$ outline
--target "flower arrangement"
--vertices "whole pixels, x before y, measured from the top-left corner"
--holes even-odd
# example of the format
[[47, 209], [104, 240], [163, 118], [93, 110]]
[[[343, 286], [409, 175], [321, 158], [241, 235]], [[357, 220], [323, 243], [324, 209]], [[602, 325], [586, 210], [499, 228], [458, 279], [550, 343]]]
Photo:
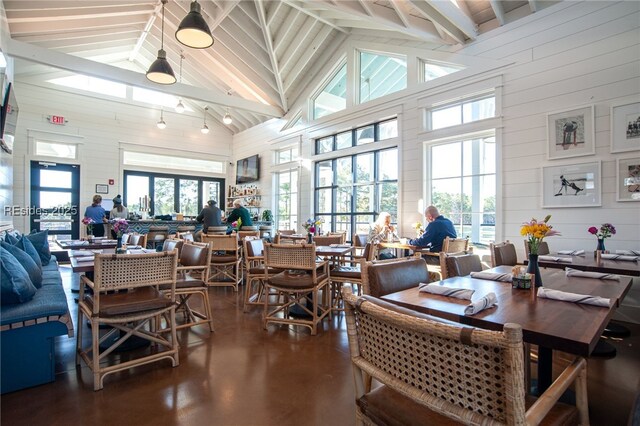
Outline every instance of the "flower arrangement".
[[242, 221], [240, 218], [235, 221], [231, 223], [231, 226], [233, 230], [238, 231], [242, 226]]
[[126, 233], [129, 228], [129, 225], [126, 219], [120, 218], [118, 218], [113, 221], [112, 228], [113, 232], [115, 232], [119, 239], [123, 234]]
[[422, 223], [421, 222], [418, 222], [414, 223], [413, 227], [416, 233], [416, 235], [418, 238], [422, 236], [425, 231]]
[[523, 223], [520, 232], [522, 236], [526, 236], [529, 246], [530, 254], [538, 255], [539, 245], [545, 237], [550, 236], [561, 235], [558, 231], [554, 230], [548, 223], [552, 215], [547, 215], [541, 223], [534, 218], [533, 217], [530, 222]]
[[603, 223], [599, 229], [593, 226], [588, 229], [588, 233], [595, 235], [599, 239], [603, 239], [608, 238], [616, 234], [616, 229], [612, 224], [608, 223]]
[[319, 226], [323, 223], [324, 223], [324, 220], [320, 219], [318, 219], [308, 218], [302, 225], [308, 233], [314, 234]]
[[87, 226], [87, 230], [89, 234], [92, 234], [93, 224], [95, 223], [93, 219], [88, 217], [84, 217], [81, 221], [83, 224]]

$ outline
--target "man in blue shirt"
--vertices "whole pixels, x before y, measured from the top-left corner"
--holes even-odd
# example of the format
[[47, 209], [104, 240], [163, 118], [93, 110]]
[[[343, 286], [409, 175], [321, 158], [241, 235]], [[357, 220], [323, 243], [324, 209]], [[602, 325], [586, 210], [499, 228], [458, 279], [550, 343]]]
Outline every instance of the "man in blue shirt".
[[432, 252], [440, 252], [442, 249], [443, 242], [446, 237], [456, 238], [457, 234], [451, 221], [438, 213], [438, 209], [434, 206], [429, 206], [425, 211], [425, 218], [429, 223], [425, 231], [421, 237], [409, 240], [408, 244], [424, 248], [428, 248]]

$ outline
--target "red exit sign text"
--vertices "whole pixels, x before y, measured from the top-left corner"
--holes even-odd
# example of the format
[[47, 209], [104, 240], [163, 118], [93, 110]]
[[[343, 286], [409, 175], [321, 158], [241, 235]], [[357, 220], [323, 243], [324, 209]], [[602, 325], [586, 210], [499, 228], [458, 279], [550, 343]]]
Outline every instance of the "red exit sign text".
[[52, 115], [49, 119], [52, 124], [63, 125], [65, 125], [65, 119], [63, 116]]

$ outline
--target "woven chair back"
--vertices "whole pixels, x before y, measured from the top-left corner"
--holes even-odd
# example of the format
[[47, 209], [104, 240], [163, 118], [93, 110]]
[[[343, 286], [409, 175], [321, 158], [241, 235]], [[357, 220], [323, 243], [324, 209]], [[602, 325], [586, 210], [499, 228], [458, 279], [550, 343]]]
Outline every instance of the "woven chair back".
[[238, 244], [238, 238], [237, 234], [223, 235], [216, 235], [202, 234], [202, 241], [209, 244], [212, 251], [237, 251], [239, 247]]
[[278, 230], [277, 233], [281, 235], [293, 235], [297, 232], [294, 230]]
[[315, 270], [316, 266], [316, 262], [315, 245], [303, 244], [265, 244], [264, 249], [265, 266], [281, 269], [290, 269]]
[[349, 288], [343, 288], [348, 336], [352, 360], [354, 364], [381, 382], [433, 410], [455, 418], [465, 424], [490, 424], [489, 420], [509, 424], [525, 424], [524, 385], [522, 330], [518, 324], [505, 324], [503, 332], [489, 331], [439, 322], [428, 316], [396, 306], [370, 296], [355, 297]]
[[341, 238], [341, 241], [337, 244], [344, 244], [346, 241], [346, 231], [342, 231], [340, 232], [329, 232], [328, 231], [327, 236], [337, 236]]
[[96, 254], [95, 259], [95, 265], [94, 270], [96, 291], [117, 290], [155, 285], [170, 284], [176, 280], [176, 270], [178, 255], [177, 251], [140, 254]]
[[442, 251], [446, 253], [455, 253], [469, 250], [469, 239], [467, 238], [453, 239], [449, 237], [445, 237], [445, 239], [443, 242]]
[[313, 237], [313, 240], [317, 246], [329, 246], [332, 244], [343, 244], [344, 242], [344, 234], [339, 234], [341, 235], [337, 235], [317, 236]]
[[504, 265], [513, 266], [517, 264], [517, 255], [516, 250], [514, 244], [508, 241], [504, 241], [506, 242], [496, 244], [490, 243], [491, 266], [494, 267]]

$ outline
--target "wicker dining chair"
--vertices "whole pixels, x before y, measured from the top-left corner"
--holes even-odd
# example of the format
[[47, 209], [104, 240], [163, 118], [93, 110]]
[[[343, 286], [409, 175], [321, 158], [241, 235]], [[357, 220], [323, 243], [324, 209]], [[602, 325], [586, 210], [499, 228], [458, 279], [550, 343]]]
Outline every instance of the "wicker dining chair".
[[[353, 369], [356, 394], [356, 424], [388, 424], [399, 425], [504, 424], [509, 425], [542, 424], [589, 424], [587, 396], [587, 364], [583, 358], [577, 358], [537, 400], [526, 395], [524, 385], [522, 328], [519, 324], [506, 323], [502, 331], [489, 331], [452, 323], [397, 306], [370, 296], [355, 296], [348, 286], [342, 291], [345, 305], [347, 332]], [[577, 407], [559, 403], [558, 399], [574, 381], [575, 385]], [[372, 377], [382, 384], [372, 390], [369, 384]]]
[[505, 265], [510, 266], [514, 266], [518, 263], [517, 259], [517, 255], [515, 245], [507, 240], [506, 242], [494, 244], [490, 242], [491, 267], [493, 267]]
[[123, 233], [121, 238], [122, 244], [129, 244], [131, 234], [127, 233]]
[[129, 244], [131, 245], [135, 245], [140, 246], [145, 249], [147, 242], [147, 234], [139, 234], [135, 233], [137, 234], [131, 234], [129, 238]]
[[347, 259], [338, 264], [333, 265], [330, 271], [331, 291], [331, 305], [333, 311], [342, 311], [341, 289], [343, 285], [350, 284], [355, 290], [356, 294], [361, 294], [362, 290], [364, 262], [374, 260], [374, 248], [372, 243], [366, 243], [364, 250], [363, 255], [358, 257], [354, 256], [351, 260]]
[[243, 242], [244, 249], [243, 250], [244, 270], [245, 292], [243, 310], [246, 314], [251, 306], [264, 305], [264, 287], [265, 273], [270, 276], [283, 271], [271, 268], [267, 270], [264, 263], [264, 241], [261, 239], [245, 239]]
[[209, 244], [212, 253], [210, 265], [210, 272], [207, 284], [211, 286], [231, 286], [237, 293], [239, 284], [242, 280], [242, 275], [241, 258], [240, 254], [241, 250], [238, 239], [237, 234], [223, 235], [218, 235], [202, 234], [202, 242]]
[[442, 252], [447, 253], [456, 253], [470, 250], [469, 249], [469, 245], [470, 243], [468, 238], [455, 238], [445, 237], [442, 247]]
[[[318, 325], [325, 317], [331, 313], [331, 307], [329, 303], [329, 278], [328, 261], [317, 261], [314, 244], [265, 244], [264, 253], [266, 271], [264, 276], [265, 298], [263, 314], [263, 326], [266, 330], [269, 323], [296, 325], [307, 327], [311, 330], [311, 335], [316, 335]], [[284, 271], [273, 275], [268, 273], [269, 268], [278, 269]], [[292, 315], [291, 309], [298, 309], [304, 316]]]
[[[192, 242], [182, 244], [179, 261], [175, 292], [178, 304], [176, 308], [176, 315], [183, 312], [185, 319], [183, 323], [176, 325], [176, 329], [191, 327], [202, 324], [208, 324], [210, 331], [214, 331], [212, 312], [208, 295], [208, 288], [207, 283], [209, 275], [211, 256], [211, 252], [209, 244]], [[199, 310], [189, 303], [193, 296], [199, 296], [201, 300], [203, 310]], [[168, 286], [160, 286], [161, 291], [169, 292]]]
[[344, 244], [344, 233], [339, 235], [313, 236], [313, 242], [318, 246], [329, 246], [333, 244]]
[[180, 255], [181, 250], [184, 243], [184, 241], [180, 239], [176, 239], [170, 238], [165, 240], [162, 247], [162, 251], [169, 252], [169, 251], [173, 251], [174, 249], [178, 250], [178, 254]]
[[149, 227], [149, 231], [145, 242], [151, 246], [150, 248], [156, 249], [157, 247], [162, 245], [165, 239], [167, 239], [169, 234], [169, 227], [165, 225], [159, 226], [154, 225]]
[[[179, 364], [178, 345], [176, 338], [175, 313], [176, 303], [176, 280], [178, 255], [177, 251], [144, 254], [99, 254], [95, 255], [94, 281], [82, 276], [79, 292], [76, 351], [76, 362], [79, 366], [82, 359], [93, 372], [94, 390], [102, 389], [105, 376], [119, 371], [165, 359], [170, 359], [174, 367]], [[137, 358], [124, 360], [118, 358], [115, 363], [109, 362], [109, 354], [133, 335], [148, 340], [156, 345], [154, 350]], [[156, 330], [156, 318], [167, 315], [168, 323], [168, 335]], [[85, 319], [90, 322], [91, 332], [91, 345], [86, 347], [83, 339]], [[114, 335], [119, 337], [104, 350], [99, 347]], [[103, 325], [112, 326], [111, 330], [101, 337], [99, 328]], [[166, 285], [168, 289], [165, 295], [157, 288], [162, 285]]]

